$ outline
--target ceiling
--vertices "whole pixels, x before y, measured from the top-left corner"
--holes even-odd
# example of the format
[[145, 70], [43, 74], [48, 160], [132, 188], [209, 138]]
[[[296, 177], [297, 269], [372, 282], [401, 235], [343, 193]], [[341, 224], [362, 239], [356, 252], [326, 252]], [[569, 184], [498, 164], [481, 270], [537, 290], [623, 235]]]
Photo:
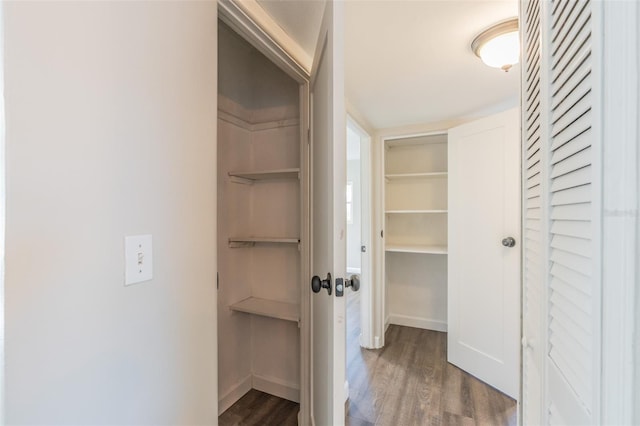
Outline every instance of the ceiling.
[[[375, 129], [382, 129], [417, 124], [426, 124], [475, 117], [517, 105], [520, 66], [516, 65], [507, 73], [501, 70], [487, 67], [471, 52], [470, 43], [477, 34], [495, 22], [518, 15], [517, 0], [488, 1], [484, 0], [413, 1], [393, 0], [347, 0], [345, 4], [345, 84], [346, 96], [353, 109]], [[267, 13], [312, 57], [325, 3], [320, 0], [257, 0]]]

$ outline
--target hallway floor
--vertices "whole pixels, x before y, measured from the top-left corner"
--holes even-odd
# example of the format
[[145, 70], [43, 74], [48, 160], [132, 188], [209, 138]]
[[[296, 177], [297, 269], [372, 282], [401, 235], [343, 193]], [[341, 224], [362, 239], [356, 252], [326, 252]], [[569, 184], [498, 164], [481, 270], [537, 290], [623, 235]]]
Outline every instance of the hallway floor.
[[390, 325], [386, 333], [386, 346], [379, 350], [361, 349], [358, 343], [360, 302], [360, 293], [348, 292], [347, 315], [347, 374], [351, 393], [347, 404], [347, 426], [390, 425], [439, 425], [510, 425], [516, 425], [516, 402], [512, 399], [461, 370], [446, 361], [446, 333], [401, 326]]

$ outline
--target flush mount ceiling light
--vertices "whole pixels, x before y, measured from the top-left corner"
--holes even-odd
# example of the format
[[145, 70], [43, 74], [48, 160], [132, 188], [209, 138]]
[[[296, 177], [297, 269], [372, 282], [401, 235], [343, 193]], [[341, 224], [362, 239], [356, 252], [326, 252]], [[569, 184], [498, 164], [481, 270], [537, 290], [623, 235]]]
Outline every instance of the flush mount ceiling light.
[[472, 42], [471, 47], [473, 51], [486, 65], [497, 68], [500, 68], [506, 72], [515, 64], [519, 62], [519, 45], [518, 22], [518, 18], [512, 18], [496, 24], [480, 33]]

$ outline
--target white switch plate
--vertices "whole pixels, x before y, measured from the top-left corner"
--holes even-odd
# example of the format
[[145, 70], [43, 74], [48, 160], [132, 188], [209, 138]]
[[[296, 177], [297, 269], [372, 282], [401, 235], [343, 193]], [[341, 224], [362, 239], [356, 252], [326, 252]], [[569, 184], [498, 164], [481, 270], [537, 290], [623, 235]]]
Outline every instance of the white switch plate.
[[125, 286], [147, 281], [153, 278], [152, 238], [152, 235], [139, 235], [135, 236], [125, 236]]

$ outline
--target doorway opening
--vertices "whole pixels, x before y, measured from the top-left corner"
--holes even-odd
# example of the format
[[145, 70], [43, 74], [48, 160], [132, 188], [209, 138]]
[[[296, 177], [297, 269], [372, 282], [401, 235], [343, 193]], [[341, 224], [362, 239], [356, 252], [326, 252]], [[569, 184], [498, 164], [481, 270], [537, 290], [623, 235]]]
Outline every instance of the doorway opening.
[[360, 347], [373, 348], [373, 342], [371, 337], [373, 308], [370, 252], [371, 230], [371, 137], [349, 116], [347, 122], [347, 179], [346, 202], [347, 232], [347, 277], [357, 275], [360, 279], [360, 291], [347, 293], [347, 350]]

